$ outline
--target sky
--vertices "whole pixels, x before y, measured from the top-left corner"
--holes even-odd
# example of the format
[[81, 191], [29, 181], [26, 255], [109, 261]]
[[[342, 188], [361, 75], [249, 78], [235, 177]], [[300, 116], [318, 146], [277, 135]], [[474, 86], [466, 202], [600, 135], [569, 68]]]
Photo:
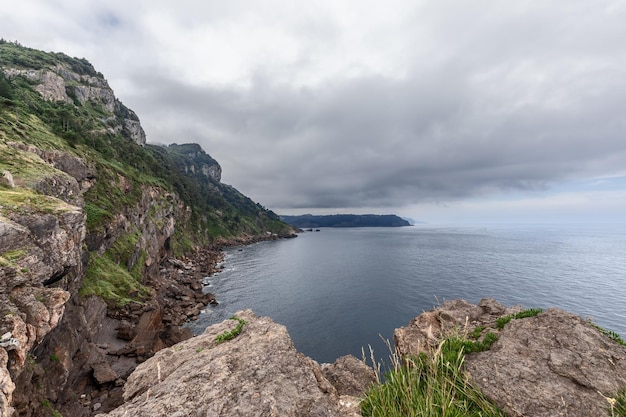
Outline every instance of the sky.
[[224, 181], [278, 214], [391, 213], [430, 223], [626, 222], [626, 0], [559, 0], [555, 1], [447, 0], [306, 0], [197, 0], [25, 0], [0, 9], [0, 37], [30, 47], [87, 59], [105, 76], [119, 99], [137, 113], [150, 143], [197, 142], [222, 165]]

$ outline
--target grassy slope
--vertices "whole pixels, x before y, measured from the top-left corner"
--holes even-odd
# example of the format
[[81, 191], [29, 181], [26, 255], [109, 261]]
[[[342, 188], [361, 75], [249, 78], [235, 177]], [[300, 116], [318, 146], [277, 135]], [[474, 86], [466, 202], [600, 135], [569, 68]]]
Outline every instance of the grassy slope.
[[[0, 216], [14, 210], [56, 210], [66, 205], [59, 200], [37, 195], [31, 188], [41, 179], [51, 175], [66, 175], [47, 164], [34, 153], [18, 149], [9, 143], [33, 145], [42, 150], [59, 150], [82, 158], [94, 169], [96, 178], [89, 190], [84, 194], [88, 233], [98, 233], [118, 212], [138, 204], [143, 186], [155, 186], [176, 194], [191, 211], [183, 223], [180, 218], [172, 245], [179, 255], [199, 245], [206, 245], [220, 238], [288, 233], [290, 228], [279, 220], [278, 216], [255, 203], [234, 189], [196, 172], [185, 172], [184, 166], [218, 163], [196, 145], [191, 147], [197, 151], [191, 157], [186, 151], [187, 145], [167, 147], [148, 146], [142, 147], [130, 140], [127, 132], [112, 133], [110, 127], [122, 123], [123, 118], [132, 117], [132, 113], [118, 101], [114, 113], [107, 112], [101, 103], [90, 101], [82, 105], [76, 100], [72, 103], [45, 101], [35, 89], [37, 84], [22, 76], [15, 76], [9, 79], [0, 70], [0, 174], [6, 170], [12, 173], [17, 187], [10, 190], [6, 185], [0, 185]], [[127, 236], [120, 236], [120, 244], [101, 255], [92, 252], [83, 290], [84, 294], [98, 294], [122, 303], [128, 300], [128, 294], [142, 294], [148, 291], [140, 285], [141, 270], [123, 268], [124, 250], [128, 250], [136, 236], [137, 230], [129, 230]], [[47, 53], [0, 41], [0, 68], [33, 69], [38, 70], [62, 65], [80, 75], [101, 76], [86, 60], [71, 58], [63, 54]], [[68, 96], [73, 98], [72, 89], [77, 81], [66, 82]], [[120, 184], [121, 178], [130, 183], [126, 190]]]

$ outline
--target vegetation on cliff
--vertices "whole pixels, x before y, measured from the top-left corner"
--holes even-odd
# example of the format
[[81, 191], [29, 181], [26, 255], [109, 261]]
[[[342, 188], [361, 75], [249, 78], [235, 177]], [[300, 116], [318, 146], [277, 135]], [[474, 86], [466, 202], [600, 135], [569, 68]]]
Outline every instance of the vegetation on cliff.
[[189, 253], [194, 247], [205, 246], [217, 241], [243, 236], [285, 235], [291, 233], [290, 227], [281, 221], [278, 216], [240, 193], [234, 187], [220, 183], [221, 167], [198, 144], [146, 145], [137, 115], [116, 99], [103, 76], [85, 59], [72, 58], [62, 53], [48, 53], [28, 48], [15, 43], [0, 41], [0, 173], [9, 172], [14, 184], [5, 181], [0, 183], [0, 213], [17, 210], [57, 210], [65, 204], [56, 198], [40, 196], [44, 194], [59, 196], [64, 193], [66, 202], [83, 207], [86, 216], [87, 246], [92, 258], [89, 262], [83, 294], [96, 294], [123, 304], [133, 294], [137, 296], [147, 292], [140, 282], [143, 272], [142, 255], [134, 250], [141, 233], [136, 226], [123, 225], [121, 232], [111, 240], [111, 226], [122, 216], [130, 216], [133, 208], [141, 206], [149, 190], [158, 190], [157, 203], [151, 201], [145, 222], [155, 221], [154, 228], [164, 228], [169, 217], [175, 220], [173, 236], [167, 240], [167, 248], [178, 254]]

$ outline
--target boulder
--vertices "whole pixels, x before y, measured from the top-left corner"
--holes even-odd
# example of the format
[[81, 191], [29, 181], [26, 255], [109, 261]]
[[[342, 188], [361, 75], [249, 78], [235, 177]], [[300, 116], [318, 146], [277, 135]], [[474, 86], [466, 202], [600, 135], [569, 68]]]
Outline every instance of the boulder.
[[[250, 310], [236, 312], [237, 317], [247, 322], [239, 335], [222, 343], [216, 342], [216, 336], [226, 331], [232, 331], [238, 323], [235, 319], [211, 326], [201, 335], [160, 351], [136, 368], [128, 379], [124, 389], [124, 404], [107, 414], [99, 414], [100, 417], [189, 415], [192, 409], [194, 415], [227, 417], [232, 416], [357, 416], [359, 403], [351, 397], [340, 396], [315, 361], [297, 352], [284, 326], [275, 323], [269, 318], [255, 316]], [[350, 359], [344, 359], [346, 369], [356, 364]]]
[[607, 337], [588, 322], [572, 314], [556, 309], [549, 309], [535, 317], [512, 321], [506, 325], [489, 351], [466, 356], [466, 367], [472, 378], [485, 395], [511, 416], [538, 417], [591, 417], [611, 415], [609, 399], [626, 387], [626, 348]]
[[464, 300], [449, 300], [432, 310], [425, 312], [411, 320], [408, 326], [395, 329], [393, 336], [397, 353], [402, 357], [411, 356], [417, 356], [420, 352], [427, 351], [438, 344], [441, 336], [457, 329], [469, 333], [479, 326], [486, 327], [494, 326], [498, 317], [522, 311], [522, 306], [506, 307], [492, 298], [484, 298], [476, 305]]
[[407, 327], [396, 329], [394, 336], [397, 351], [401, 356], [414, 355], [427, 351], [438, 344], [441, 337], [454, 332], [458, 334], [468, 334], [479, 326], [484, 327], [483, 333], [490, 331], [498, 334], [498, 339], [487, 351], [465, 355], [466, 372], [473, 384], [510, 417], [594, 417], [611, 415], [610, 402], [619, 391], [626, 388], [626, 347], [615, 342], [588, 321], [558, 309], [550, 309], [533, 317], [512, 320], [501, 330], [497, 329], [496, 322], [497, 318], [521, 311], [521, 306], [506, 308], [492, 299], [483, 299], [477, 306], [463, 300], [447, 301], [440, 306], [413, 319]]
[[116, 372], [112, 369], [111, 365], [107, 362], [100, 362], [91, 365], [93, 372], [93, 376], [97, 383], [97, 384], [101, 385], [113, 382], [117, 380], [118, 376]]
[[324, 375], [335, 388], [339, 395], [346, 395], [356, 397], [363, 397], [370, 386], [377, 382], [376, 374], [372, 368], [350, 354], [339, 358], [332, 364], [322, 364], [322, 371]]

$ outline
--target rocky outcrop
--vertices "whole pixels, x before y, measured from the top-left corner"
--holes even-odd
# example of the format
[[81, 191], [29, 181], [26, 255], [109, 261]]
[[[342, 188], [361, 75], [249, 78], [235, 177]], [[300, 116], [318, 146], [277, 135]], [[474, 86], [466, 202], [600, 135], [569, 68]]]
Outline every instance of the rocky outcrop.
[[122, 133], [139, 145], [144, 146], [146, 142], [146, 136], [136, 114], [121, 104], [116, 98], [113, 91], [102, 76], [95, 73], [92, 66], [88, 64], [87, 73], [78, 73], [68, 64], [59, 64], [41, 69], [27, 69], [11, 67], [1, 68], [8, 79], [20, 75], [36, 85], [34, 89], [46, 100], [81, 105], [91, 102], [101, 107], [104, 111], [112, 116], [108, 121], [110, 125], [108, 129], [113, 134]]
[[452, 332], [469, 334], [480, 326], [483, 334], [489, 331], [498, 334], [498, 338], [488, 351], [469, 354], [465, 357], [466, 370], [473, 384], [511, 417], [551, 417], [555, 416], [586, 417], [610, 416], [610, 399], [626, 387], [626, 347], [615, 342], [586, 320], [558, 309], [550, 309], [533, 317], [511, 320], [501, 331], [496, 328], [496, 319], [522, 311], [521, 307], [506, 308], [492, 299], [484, 299], [477, 305], [461, 300], [447, 301], [440, 306], [413, 319], [407, 327], [396, 329], [394, 336], [397, 350], [402, 356], [413, 355], [429, 350], [438, 343], [441, 337]]
[[[358, 402], [351, 395], [364, 395], [350, 381], [342, 386], [351, 386], [347, 395], [342, 395], [316, 362], [296, 351], [284, 326], [276, 324], [269, 318], [255, 316], [250, 310], [237, 312], [235, 317], [247, 321], [240, 334], [222, 343], [216, 342], [216, 337], [225, 332], [232, 332], [239, 323], [233, 319], [209, 327], [203, 334], [161, 351], [137, 367], [128, 379], [124, 389], [124, 405], [99, 417], [136, 416], [184, 416], [195, 415], [228, 417], [260, 415], [267, 416], [358, 416]], [[367, 371], [367, 366], [357, 360], [344, 359], [342, 364], [326, 370], [337, 377], [341, 375], [352, 375], [350, 369], [354, 369], [358, 376], [352, 376], [353, 381], [367, 374], [373, 382], [373, 375]], [[360, 387], [366, 387], [366, 382], [362, 381]]]
[[510, 322], [499, 335], [499, 340], [491, 347], [490, 351], [469, 355], [466, 361], [466, 368], [479, 388], [510, 416], [547, 417], [565, 416], [576, 417], [611, 416], [609, 399], [626, 387], [626, 347], [617, 344], [581, 318], [558, 309], [549, 309], [538, 316]]
[[[71, 294], [63, 288], [47, 286], [64, 283], [66, 289], [82, 274], [81, 247], [85, 234], [83, 212], [75, 207], [67, 205], [58, 200], [51, 214], [34, 211], [31, 207], [25, 206], [21, 210], [6, 214], [11, 218], [0, 217], [0, 256], [4, 257], [4, 264], [0, 264], [0, 335], [9, 334], [14, 342], [8, 346], [0, 347], [0, 356], [7, 359], [0, 360], [0, 372], [3, 376], [0, 405], [5, 404], [5, 409], [1, 412], [10, 415], [7, 406], [11, 404], [12, 396], [11, 387], [27, 366], [29, 353], [58, 323], [64, 311], [65, 305]], [[7, 370], [11, 380], [7, 380]]]
[[464, 300], [452, 300], [446, 301], [435, 309], [425, 312], [411, 320], [408, 326], [395, 329], [393, 336], [396, 351], [400, 357], [416, 356], [421, 352], [427, 352], [438, 345], [442, 335], [449, 334], [451, 330], [461, 329], [468, 333], [472, 331], [478, 326], [489, 327], [495, 326], [497, 318], [506, 315], [516, 313], [524, 309], [520, 306], [506, 308], [491, 297], [480, 301], [477, 306]]

